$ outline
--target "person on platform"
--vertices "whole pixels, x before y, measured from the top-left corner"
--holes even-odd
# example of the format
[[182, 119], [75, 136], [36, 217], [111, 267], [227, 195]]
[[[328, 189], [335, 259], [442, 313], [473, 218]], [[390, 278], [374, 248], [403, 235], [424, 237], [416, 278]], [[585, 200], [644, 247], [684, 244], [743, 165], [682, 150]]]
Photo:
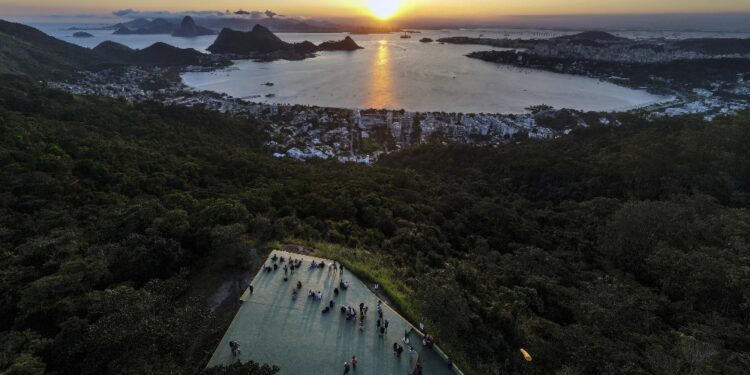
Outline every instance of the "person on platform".
[[240, 344], [237, 342], [233, 340], [229, 342], [229, 345], [233, 356], [236, 356], [240, 354]]

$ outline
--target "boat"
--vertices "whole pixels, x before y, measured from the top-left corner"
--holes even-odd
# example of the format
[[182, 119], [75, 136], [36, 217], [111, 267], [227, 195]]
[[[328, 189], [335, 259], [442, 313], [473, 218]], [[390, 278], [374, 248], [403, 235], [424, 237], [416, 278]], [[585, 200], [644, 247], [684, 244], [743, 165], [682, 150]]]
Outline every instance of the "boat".
[[405, 33], [399, 37], [402, 39], [411, 39], [411, 35], [407, 34], [409, 33]]

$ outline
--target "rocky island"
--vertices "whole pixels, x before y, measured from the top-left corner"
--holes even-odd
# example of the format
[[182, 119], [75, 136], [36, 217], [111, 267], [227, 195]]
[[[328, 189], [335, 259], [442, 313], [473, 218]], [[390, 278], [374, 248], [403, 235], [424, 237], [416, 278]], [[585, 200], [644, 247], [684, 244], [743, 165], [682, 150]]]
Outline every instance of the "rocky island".
[[425, 43], [429, 43], [433, 42], [433, 39], [425, 37], [425, 38], [420, 39], [420, 42]]
[[314, 52], [325, 51], [353, 51], [362, 48], [348, 36], [340, 41], [328, 41], [317, 46], [313, 43], [306, 41], [299, 43], [289, 43], [282, 40], [264, 26], [256, 25], [250, 32], [237, 31], [225, 28], [221, 32], [213, 44], [207, 49], [213, 54], [227, 55], [232, 58], [249, 58], [258, 61], [272, 61], [280, 59], [289, 60], [300, 60], [316, 56]]
[[321, 51], [354, 51], [359, 49], [363, 49], [363, 47], [359, 46], [351, 37], [347, 36], [343, 40], [339, 41], [328, 41], [324, 42], [317, 46], [317, 49]]
[[95, 36], [87, 32], [79, 31], [80, 32], [75, 32], [72, 36], [76, 38], [90, 38]]

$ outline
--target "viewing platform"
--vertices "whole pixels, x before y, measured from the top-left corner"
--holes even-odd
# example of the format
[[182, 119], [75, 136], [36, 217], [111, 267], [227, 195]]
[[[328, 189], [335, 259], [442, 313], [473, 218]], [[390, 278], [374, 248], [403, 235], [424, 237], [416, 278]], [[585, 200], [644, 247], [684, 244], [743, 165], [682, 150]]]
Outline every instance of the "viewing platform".
[[[379, 299], [358, 279], [347, 270], [329, 270], [330, 260], [274, 250], [252, 282], [253, 291], [246, 290], [242, 297], [243, 302], [207, 366], [227, 365], [239, 360], [243, 362], [252, 361], [280, 366], [280, 374], [342, 374], [345, 362], [351, 363], [352, 355], [357, 357], [357, 366], [349, 374], [369, 375], [411, 374], [418, 361], [422, 368], [422, 374], [437, 375], [461, 374], [437, 346], [427, 347], [423, 345], [422, 333], [386, 304], [382, 303], [383, 319], [389, 322], [387, 330], [381, 337], [377, 326], [378, 316], [377, 306]], [[284, 266], [290, 267], [290, 259], [301, 260], [301, 266], [288, 274], [288, 281], [284, 281]], [[342, 306], [351, 306], [357, 313], [358, 318], [349, 320], [341, 310]], [[363, 324], [360, 329], [359, 312], [360, 302], [368, 307]], [[240, 353], [233, 354], [229, 344], [232, 340], [240, 344]], [[405, 349], [399, 358], [393, 348], [395, 342]], [[322, 298], [308, 297], [309, 290], [322, 292]], [[325, 263], [324, 267], [309, 268], [312, 261]], [[321, 313], [332, 299], [334, 306], [328, 313]], [[298, 281], [302, 284], [297, 297], [292, 296]], [[339, 287], [342, 281], [350, 284], [346, 290]], [[334, 289], [338, 286], [340, 292], [335, 296]], [[405, 333], [409, 339], [408, 343], [404, 342]], [[410, 355], [410, 346], [416, 352]]]

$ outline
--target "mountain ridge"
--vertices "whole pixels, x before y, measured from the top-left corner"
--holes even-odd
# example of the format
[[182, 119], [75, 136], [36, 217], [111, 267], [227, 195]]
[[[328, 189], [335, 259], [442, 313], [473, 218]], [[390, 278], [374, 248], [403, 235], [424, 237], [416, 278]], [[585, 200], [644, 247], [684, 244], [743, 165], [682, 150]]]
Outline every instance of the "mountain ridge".
[[20, 74], [39, 79], [58, 79], [62, 76], [67, 76], [82, 68], [93, 68], [99, 65], [111, 62], [100, 56], [91, 50], [83, 47], [54, 38], [35, 28], [21, 24], [0, 20], [0, 73]]
[[132, 49], [122, 44], [110, 41], [106, 41], [101, 43], [92, 50], [103, 56], [126, 63], [144, 66], [180, 66], [199, 65], [206, 55], [192, 48], [183, 49], [161, 42], [154, 43], [148, 47], [141, 49]]

